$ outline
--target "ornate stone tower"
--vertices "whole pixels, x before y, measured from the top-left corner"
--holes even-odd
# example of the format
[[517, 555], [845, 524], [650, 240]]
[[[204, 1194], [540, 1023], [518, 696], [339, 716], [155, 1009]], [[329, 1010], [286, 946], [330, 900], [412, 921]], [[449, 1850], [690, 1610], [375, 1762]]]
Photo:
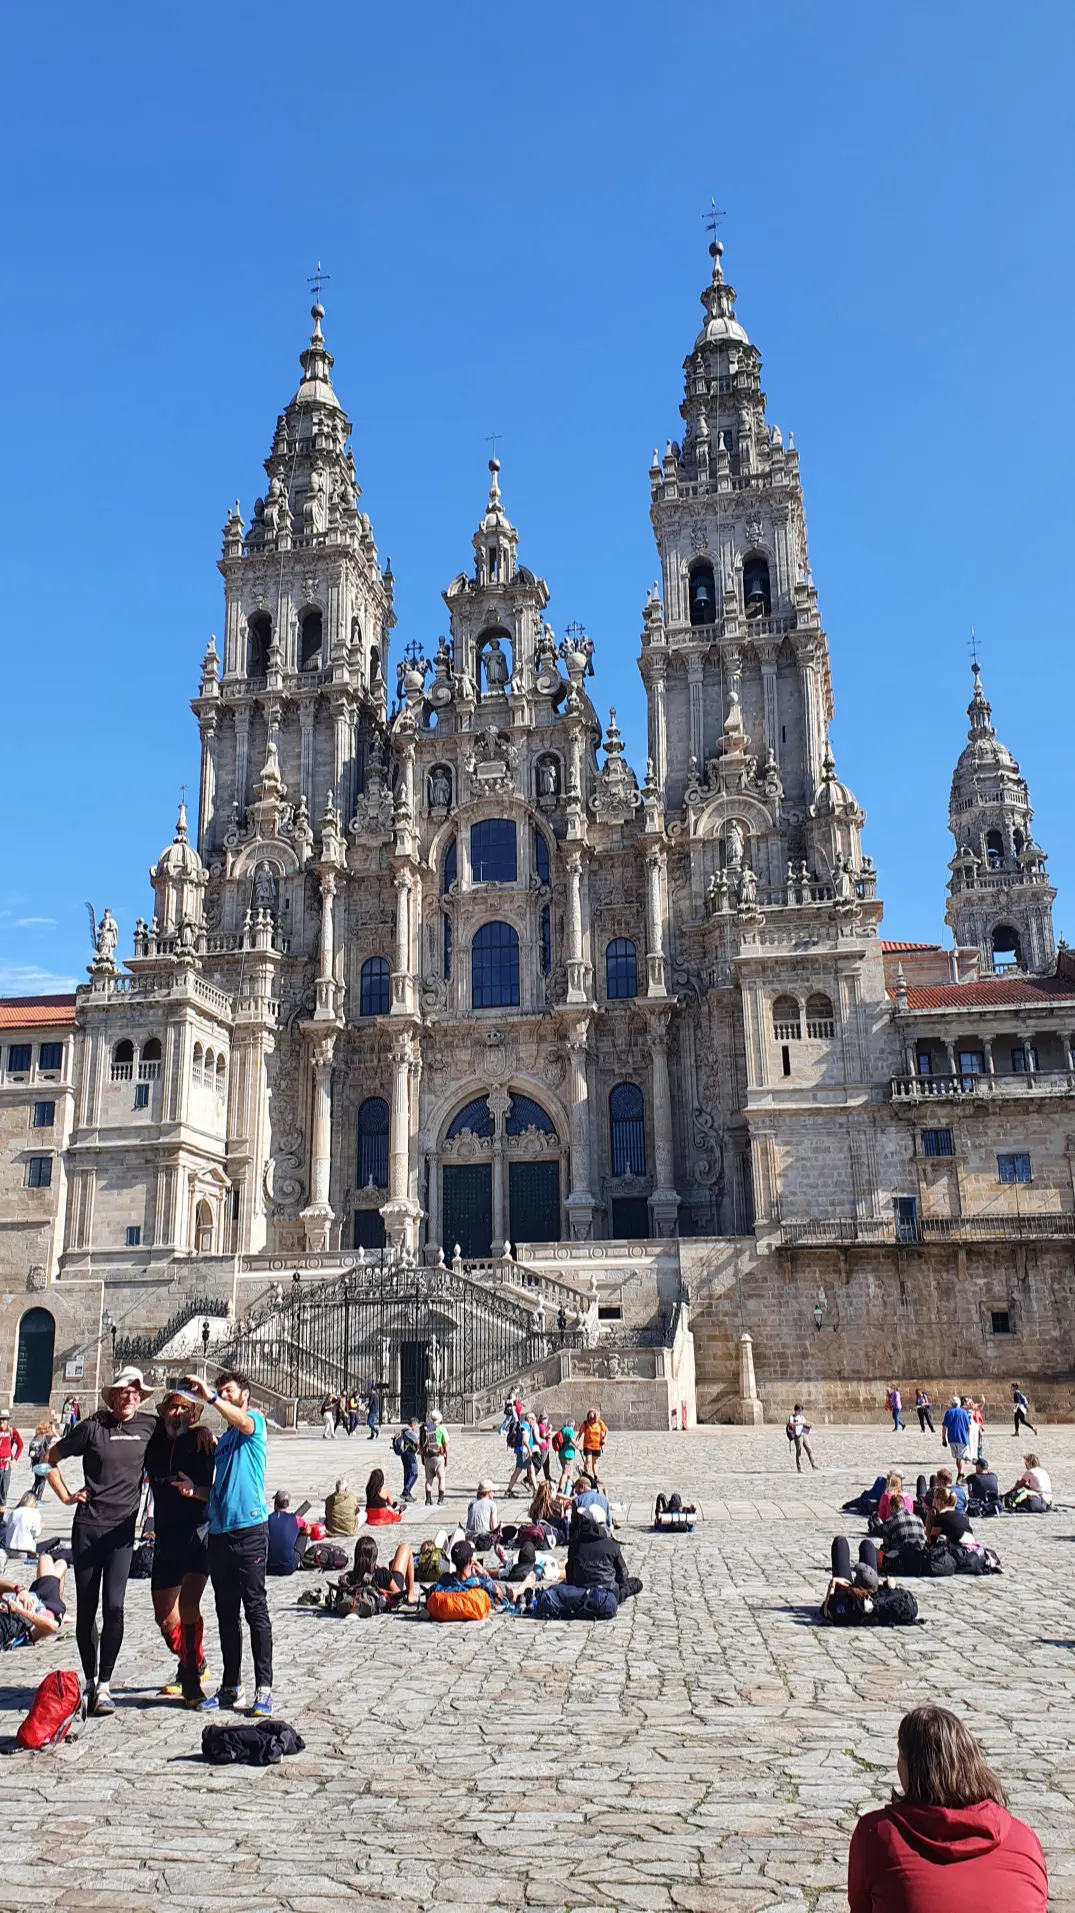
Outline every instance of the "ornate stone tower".
[[946, 918], [959, 945], [979, 949], [983, 973], [1000, 972], [1014, 968], [1033, 973], [1050, 970], [1055, 956], [1052, 909], [1056, 894], [1045, 873], [1046, 856], [1031, 836], [1032, 811], [1027, 784], [1009, 750], [999, 741], [991, 722], [991, 708], [982, 689], [979, 665], [974, 663], [968, 741], [955, 767], [950, 794], [949, 826], [957, 846], [950, 867]]

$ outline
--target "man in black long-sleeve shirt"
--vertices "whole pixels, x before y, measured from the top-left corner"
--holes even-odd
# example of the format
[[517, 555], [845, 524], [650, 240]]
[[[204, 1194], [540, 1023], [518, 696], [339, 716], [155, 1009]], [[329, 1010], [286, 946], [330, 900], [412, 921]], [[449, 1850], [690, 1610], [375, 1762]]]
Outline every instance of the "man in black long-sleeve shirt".
[[641, 1580], [628, 1574], [619, 1543], [606, 1527], [603, 1512], [599, 1506], [576, 1508], [572, 1524], [565, 1570], [565, 1584], [579, 1588], [600, 1587], [612, 1590], [620, 1602], [639, 1593], [642, 1587]]

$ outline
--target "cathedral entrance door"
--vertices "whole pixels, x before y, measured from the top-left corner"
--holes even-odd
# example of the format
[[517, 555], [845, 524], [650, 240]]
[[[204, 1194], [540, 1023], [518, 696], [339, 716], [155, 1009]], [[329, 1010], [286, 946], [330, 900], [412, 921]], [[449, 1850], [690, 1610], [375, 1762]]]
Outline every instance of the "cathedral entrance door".
[[49, 1402], [53, 1380], [55, 1325], [53, 1315], [46, 1309], [38, 1307], [28, 1310], [19, 1322], [14, 1400], [22, 1403], [43, 1404]]
[[428, 1371], [429, 1342], [414, 1339], [400, 1341], [400, 1419], [406, 1422], [412, 1415], [423, 1421], [427, 1412], [427, 1398], [426, 1379]]
[[492, 1206], [491, 1165], [487, 1163], [465, 1164], [445, 1164], [442, 1171], [443, 1181], [442, 1235], [446, 1256], [450, 1259], [457, 1243], [465, 1260], [490, 1258], [492, 1250]]
[[509, 1168], [510, 1234], [513, 1246], [519, 1242], [539, 1242], [558, 1241], [561, 1236], [560, 1179], [559, 1163], [555, 1161], [535, 1161], [531, 1162], [510, 1162]]

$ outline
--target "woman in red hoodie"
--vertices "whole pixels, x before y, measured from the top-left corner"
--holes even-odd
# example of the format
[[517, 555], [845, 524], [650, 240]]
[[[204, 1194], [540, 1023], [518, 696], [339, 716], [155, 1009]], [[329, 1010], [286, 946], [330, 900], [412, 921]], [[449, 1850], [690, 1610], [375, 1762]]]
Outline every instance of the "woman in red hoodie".
[[956, 1716], [941, 1707], [926, 1706], [905, 1714], [898, 1731], [898, 1774], [902, 1790], [885, 1809], [863, 1815], [855, 1828], [849, 1853], [848, 1896], [851, 1913], [973, 1913], [993, 1908], [1004, 1913], [1047, 1913], [1048, 1879], [1042, 1848], [1032, 1829], [1008, 1813], [1003, 1786], [984, 1760], [978, 1745]]

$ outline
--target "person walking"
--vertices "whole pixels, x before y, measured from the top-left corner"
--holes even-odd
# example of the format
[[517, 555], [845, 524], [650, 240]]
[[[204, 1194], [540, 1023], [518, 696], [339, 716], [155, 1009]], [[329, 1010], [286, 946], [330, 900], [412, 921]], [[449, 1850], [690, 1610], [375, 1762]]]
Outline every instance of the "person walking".
[[56, 1438], [56, 1432], [51, 1418], [40, 1420], [29, 1443], [28, 1457], [32, 1472], [32, 1490], [38, 1502], [42, 1502], [50, 1471], [49, 1455]]
[[145, 1467], [153, 1497], [154, 1533], [151, 1590], [155, 1618], [162, 1637], [179, 1662], [176, 1680], [163, 1688], [165, 1695], [179, 1694], [187, 1707], [199, 1706], [203, 1697], [201, 1682], [204, 1666], [201, 1600], [209, 1575], [208, 1551], [204, 1531], [214, 1467], [214, 1440], [209, 1430], [199, 1425], [203, 1406], [174, 1391], [164, 1396], [158, 1408], [158, 1423], [146, 1448]]
[[886, 1409], [892, 1414], [893, 1422], [893, 1433], [906, 1428], [902, 1418], [902, 1398], [898, 1385], [894, 1383], [889, 1385], [886, 1395], [885, 1402]]
[[952, 1396], [949, 1408], [945, 1412], [942, 1424], [946, 1444], [956, 1464], [956, 1480], [962, 1482], [966, 1457], [970, 1443], [971, 1431], [971, 1416], [958, 1396]]
[[[87, 1685], [88, 1711], [97, 1716], [113, 1715], [116, 1710], [109, 1687], [124, 1635], [124, 1600], [133, 1551], [146, 1451], [158, 1418], [141, 1407], [149, 1392], [139, 1369], [125, 1366], [102, 1394], [104, 1406], [68, 1430], [50, 1449], [48, 1483], [62, 1503], [75, 1508], [72, 1532], [72, 1564], [77, 1595], [76, 1640]], [[72, 1493], [64, 1482], [59, 1463], [70, 1457], [82, 1458], [84, 1486]], [[98, 1607], [101, 1611], [100, 1633], [97, 1624]]]
[[378, 1438], [381, 1415], [381, 1399], [379, 1391], [375, 1385], [371, 1385], [366, 1398], [368, 1439], [372, 1440]]
[[609, 1431], [596, 1408], [591, 1408], [586, 1415], [582, 1428], [583, 1466], [595, 1485], [599, 1485], [599, 1468]]
[[514, 1467], [507, 1486], [505, 1498], [514, 1498], [515, 1485], [521, 1476], [525, 1476], [525, 1485], [531, 1496], [536, 1488], [534, 1472], [536, 1443], [536, 1430], [525, 1412], [517, 1417], [514, 1426]]
[[212, 1405], [227, 1425], [217, 1444], [209, 1508], [208, 1554], [222, 1652], [222, 1679], [217, 1693], [200, 1702], [203, 1712], [246, 1706], [241, 1680], [242, 1644], [240, 1608], [245, 1615], [250, 1634], [255, 1680], [254, 1717], [267, 1717], [273, 1712], [273, 1639], [266, 1592], [268, 1517], [265, 1483], [267, 1452], [265, 1416], [250, 1406], [251, 1384], [239, 1370], [218, 1375], [215, 1389], [198, 1377], [187, 1377], [183, 1385]]
[[412, 1416], [393, 1440], [392, 1450], [401, 1460], [403, 1471], [403, 1483], [401, 1501], [407, 1504], [413, 1500], [419, 1469], [419, 1454], [421, 1443], [421, 1434], [417, 1418]]
[[553, 1437], [552, 1446], [559, 1459], [560, 1473], [557, 1492], [562, 1495], [573, 1478], [579, 1435], [570, 1417]]
[[[1029, 1419], [1029, 1405], [1027, 1397], [1018, 1383], [1011, 1383], [1011, 1393], [1014, 1418], [1014, 1438], [1018, 1438], [1022, 1423], [1036, 1435], [1038, 1431]], [[0, 1426], [4, 1418], [0, 1416]]]
[[6, 1506], [8, 1499], [12, 1464], [21, 1457], [24, 1450], [22, 1438], [17, 1428], [12, 1425], [9, 1412], [3, 1409], [0, 1413], [0, 1507]]
[[810, 1425], [806, 1423], [802, 1403], [796, 1403], [786, 1425], [786, 1432], [789, 1443], [794, 1443], [794, 1448], [797, 1472], [802, 1472], [802, 1456], [805, 1453], [813, 1472], [817, 1465], [813, 1457], [808, 1438], [810, 1431]]
[[420, 1452], [424, 1465], [425, 1487], [425, 1505], [432, 1505], [434, 1485], [438, 1490], [438, 1506], [445, 1501], [445, 1481], [449, 1449], [447, 1433], [443, 1425], [443, 1419], [439, 1411], [434, 1410], [422, 1429], [420, 1441]]
[[322, 1401], [320, 1411], [322, 1416], [323, 1426], [322, 1440], [335, 1439], [338, 1401], [330, 1394], [326, 1394]]
[[932, 1419], [930, 1398], [924, 1389], [916, 1384], [915, 1393], [915, 1409], [919, 1420], [920, 1430], [924, 1435], [927, 1429], [932, 1434], [936, 1433]]

